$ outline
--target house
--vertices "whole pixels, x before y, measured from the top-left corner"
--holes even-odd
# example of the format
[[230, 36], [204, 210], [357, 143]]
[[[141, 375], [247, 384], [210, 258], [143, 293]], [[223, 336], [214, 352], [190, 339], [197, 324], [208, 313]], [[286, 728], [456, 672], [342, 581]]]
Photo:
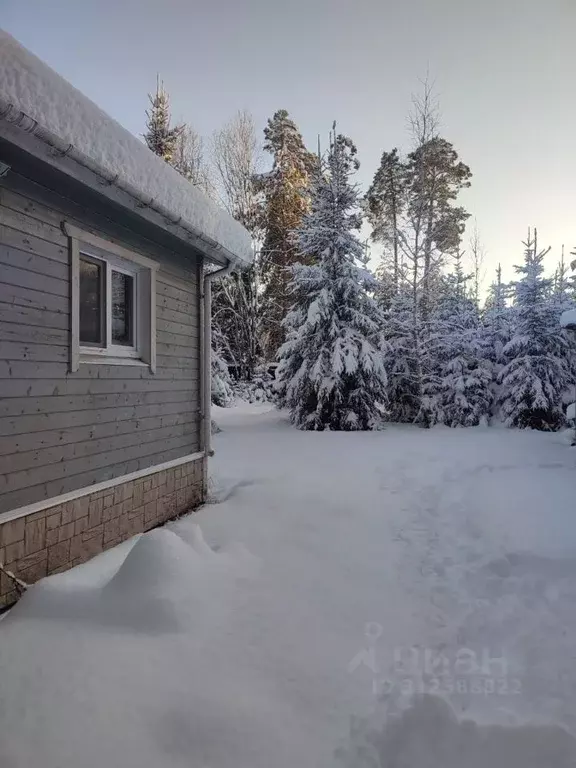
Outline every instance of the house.
[[[77, 564], [135, 534], [153, 527], [203, 502], [206, 490], [206, 464], [210, 449], [210, 286], [213, 279], [253, 259], [250, 234], [163, 161], [9, 35], [0, 31], [0, 564], [27, 583]], [[14, 580], [0, 573], [0, 605], [14, 600]]]

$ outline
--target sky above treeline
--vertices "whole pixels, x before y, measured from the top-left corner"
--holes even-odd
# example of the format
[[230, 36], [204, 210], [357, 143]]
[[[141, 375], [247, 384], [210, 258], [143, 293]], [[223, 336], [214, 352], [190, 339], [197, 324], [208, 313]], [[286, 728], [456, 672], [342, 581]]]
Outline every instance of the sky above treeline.
[[564, 242], [568, 254], [576, 245], [576, 99], [575, 0], [312, 0], [212, 0], [208, 3], [186, 0], [101, 0], [96, 4], [67, 0], [0, 0], [0, 25], [136, 135], [143, 134], [148, 92], [154, 89], [158, 71], [171, 96], [174, 119], [189, 122], [207, 138], [239, 109], [249, 109], [260, 128], [279, 107], [287, 109], [302, 131], [309, 148], [316, 149], [318, 133], [326, 139], [333, 121], [357, 143], [361, 166], [357, 179], [365, 190], [370, 183], [383, 150], [410, 148], [407, 120], [412, 94], [429, 71], [441, 106], [441, 130], [473, 172], [472, 187], [464, 192], [461, 201], [476, 221], [486, 252], [487, 283], [497, 263], [502, 262], [505, 279], [513, 276], [513, 263], [519, 263], [528, 226], [538, 226], [540, 244], [553, 246], [547, 262], [552, 271]]

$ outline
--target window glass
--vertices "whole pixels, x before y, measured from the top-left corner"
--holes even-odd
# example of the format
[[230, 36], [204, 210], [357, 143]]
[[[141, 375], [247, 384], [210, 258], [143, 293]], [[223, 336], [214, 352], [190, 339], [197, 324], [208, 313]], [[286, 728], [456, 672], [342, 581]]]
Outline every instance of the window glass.
[[80, 257], [80, 343], [98, 346], [104, 346], [104, 263]]
[[116, 345], [134, 346], [133, 319], [134, 293], [134, 279], [132, 276], [112, 270], [112, 305], [111, 309], [112, 317], [112, 343]]

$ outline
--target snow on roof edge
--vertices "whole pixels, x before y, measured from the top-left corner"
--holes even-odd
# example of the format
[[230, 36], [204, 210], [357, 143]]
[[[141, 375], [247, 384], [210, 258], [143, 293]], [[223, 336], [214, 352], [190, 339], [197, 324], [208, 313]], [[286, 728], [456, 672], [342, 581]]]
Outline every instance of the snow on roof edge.
[[113, 177], [117, 175], [123, 186], [134, 189], [173, 215], [174, 219], [206, 239], [214, 242], [245, 264], [250, 264], [254, 258], [251, 237], [246, 229], [160, 158], [150, 151], [143, 143], [54, 71], [26, 49], [4, 30], [0, 29], [0, 96], [16, 109], [36, 121], [40, 127], [54, 134]]

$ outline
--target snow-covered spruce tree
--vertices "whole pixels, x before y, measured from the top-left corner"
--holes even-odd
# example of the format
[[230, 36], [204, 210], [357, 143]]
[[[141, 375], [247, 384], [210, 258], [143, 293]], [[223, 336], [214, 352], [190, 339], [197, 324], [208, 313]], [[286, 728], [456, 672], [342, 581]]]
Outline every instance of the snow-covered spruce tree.
[[507, 304], [511, 294], [511, 289], [509, 285], [502, 282], [502, 272], [501, 267], [499, 263], [496, 273], [496, 278], [492, 283], [490, 287], [482, 316], [483, 324], [483, 335], [485, 351], [485, 355], [493, 364], [495, 375], [497, 375], [504, 360], [503, 351], [506, 345], [511, 340], [514, 323], [514, 309]]
[[361, 218], [358, 212], [358, 191], [350, 176], [359, 167], [355, 147], [349, 138], [340, 135], [332, 138], [327, 160], [322, 170], [315, 173], [312, 189], [311, 211], [304, 216], [297, 234], [299, 247], [304, 259], [313, 255], [318, 262], [312, 265], [299, 264], [292, 268], [292, 287], [296, 301], [286, 320], [287, 339], [280, 349], [278, 374], [282, 403], [289, 408], [292, 422], [302, 430], [365, 430], [377, 428], [384, 413], [386, 401], [386, 374], [383, 362], [381, 331], [384, 318], [376, 302], [366, 291], [373, 280], [361, 265], [363, 248], [355, 232], [360, 227]]
[[574, 307], [575, 299], [570, 266], [566, 263], [564, 255], [564, 246], [562, 246], [562, 253], [555, 272], [553, 282], [552, 299], [556, 306], [559, 313]]
[[[565, 262], [564, 253], [564, 247], [562, 247], [562, 254], [555, 273], [551, 300], [555, 307], [559, 324], [560, 317], [564, 311], [576, 309], [576, 297], [574, 291], [574, 277], [571, 273], [570, 266]], [[574, 402], [574, 388], [576, 384], [576, 336], [572, 331], [562, 330], [561, 333], [566, 342], [566, 350], [567, 362], [570, 372], [570, 380], [568, 384], [568, 390], [565, 394], [564, 402]]]
[[162, 82], [157, 77], [157, 86], [155, 95], [149, 94], [150, 109], [146, 111], [146, 131], [143, 137], [149, 149], [162, 158], [168, 163], [173, 164], [175, 151], [181, 134], [183, 130], [182, 126], [170, 127], [170, 116], [169, 97]]
[[492, 381], [492, 369], [484, 354], [478, 311], [473, 292], [467, 291], [467, 284], [472, 276], [463, 275], [461, 256], [458, 252], [455, 258], [455, 271], [445, 278], [443, 295], [439, 306], [430, 318], [430, 351], [433, 362], [425, 385], [423, 407], [429, 424], [442, 423], [450, 427], [465, 426], [476, 426], [489, 418], [493, 395], [491, 387]]
[[[576, 303], [576, 257], [570, 263], [570, 268], [572, 271], [572, 273], [568, 279], [568, 284], [570, 287], [570, 295]], [[576, 256], [576, 248], [570, 252], [570, 256]]]
[[543, 278], [543, 260], [548, 250], [538, 251], [536, 229], [525, 243], [525, 256], [524, 265], [514, 267], [522, 277], [515, 284], [516, 327], [513, 335], [503, 352], [507, 363], [499, 373], [501, 412], [507, 426], [552, 431], [559, 429], [564, 422], [562, 407], [562, 396], [568, 385], [570, 378], [567, 351], [567, 342], [559, 327], [557, 310], [552, 299], [552, 279]]
[[388, 393], [389, 417], [391, 421], [407, 423], [414, 422], [419, 414], [421, 403], [419, 384], [421, 377], [418, 371], [419, 360], [415, 354], [413, 297], [411, 292], [401, 288], [391, 301], [390, 306], [386, 313], [385, 334], [387, 345], [384, 360], [388, 378]]

